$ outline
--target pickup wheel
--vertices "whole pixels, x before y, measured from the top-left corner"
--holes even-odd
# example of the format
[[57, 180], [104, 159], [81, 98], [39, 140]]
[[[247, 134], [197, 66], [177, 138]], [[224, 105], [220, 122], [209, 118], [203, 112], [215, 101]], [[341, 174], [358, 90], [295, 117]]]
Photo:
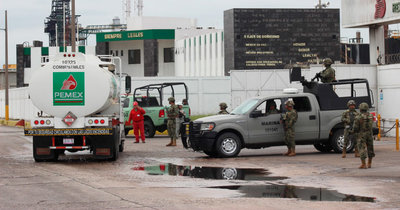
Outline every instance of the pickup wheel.
[[227, 157], [234, 157], [238, 155], [241, 149], [241, 143], [239, 138], [236, 134], [228, 132], [226, 133], [224, 133], [218, 137], [216, 144], [216, 149], [219, 156], [224, 158]]
[[328, 143], [317, 142], [319, 143], [315, 143], [314, 146], [317, 150], [324, 153], [328, 153], [331, 152], [333, 148], [332, 147], [332, 146]]
[[148, 138], [153, 138], [156, 132], [156, 130], [153, 124], [149, 120], [145, 120], [144, 123], [144, 129], [145, 137]]
[[128, 136], [130, 130], [133, 130], [128, 128], [127, 128], [123, 131], [125, 132], [125, 137]]
[[[343, 149], [344, 143], [344, 130], [342, 129], [340, 129], [335, 131], [331, 139], [331, 144], [333, 148], [333, 150], [337, 153], [341, 153]], [[347, 145], [346, 151], [349, 152], [353, 150], [354, 146], [354, 142], [350, 141], [348, 147]]]

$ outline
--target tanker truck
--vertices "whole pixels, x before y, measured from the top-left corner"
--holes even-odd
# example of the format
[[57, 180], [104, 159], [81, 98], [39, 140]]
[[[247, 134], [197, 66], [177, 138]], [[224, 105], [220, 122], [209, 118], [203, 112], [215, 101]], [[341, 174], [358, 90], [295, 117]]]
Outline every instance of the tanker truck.
[[[33, 157], [36, 162], [57, 160], [60, 154], [64, 154], [66, 150], [70, 152], [89, 150], [93, 155], [95, 159], [102, 159], [114, 161], [118, 158], [118, 154], [124, 150], [124, 130], [122, 106], [120, 92], [122, 74], [120, 64], [117, 72], [114, 64], [117, 58], [109, 56], [100, 57], [81, 53], [60, 53], [51, 58], [49, 62], [33, 73], [29, 86], [29, 96], [34, 106], [41, 111], [31, 119], [30, 127], [25, 127], [25, 135], [33, 137]], [[126, 76], [126, 89], [130, 91], [130, 77]]]

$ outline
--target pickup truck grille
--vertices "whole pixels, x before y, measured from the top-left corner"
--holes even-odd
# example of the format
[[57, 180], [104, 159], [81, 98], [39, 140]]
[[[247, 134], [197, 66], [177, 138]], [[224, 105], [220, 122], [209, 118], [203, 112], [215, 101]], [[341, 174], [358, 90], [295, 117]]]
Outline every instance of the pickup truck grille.
[[195, 123], [191, 122], [189, 126], [189, 134], [190, 136], [200, 134], [200, 132], [201, 124], [199, 123]]

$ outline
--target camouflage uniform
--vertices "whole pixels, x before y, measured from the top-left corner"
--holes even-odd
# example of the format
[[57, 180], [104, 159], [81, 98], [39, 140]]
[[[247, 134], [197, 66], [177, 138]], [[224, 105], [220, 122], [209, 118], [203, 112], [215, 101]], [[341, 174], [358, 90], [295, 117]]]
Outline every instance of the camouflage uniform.
[[268, 110], [267, 115], [272, 114], [278, 114], [279, 113], [278, 110], [274, 109], [272, 110]]
[[228, 107], [226, 103], [223, 102], [219, 104], [221, 110], [218, 112], [218, 115], [224, 114], [228, 114], [230, 113], [226, 111], [227, 107]]
[[[176, 141], [177, 137], [176, 132], [176, 119], [179, 115], [179, 111], [178, 107], [174, 104], [170, 104], [172, 105], [167, 109], [167, 114], [168, 118], [167, 125], [168, 134], [171, 139], [171, 142], [165, 146], [176, 146]], [[167, 99], [170, 102], [175, 102], [175, 98], [171, 97]]]
[[345, 158], [345, 156], [346, 150], [350, 140], [351, 141], [355, 144], [356, 151], [356, 155], [358, 155], [357, 140], [356, 136], [352, 133], [351, 132], [354, 122], [355, 118], [360, 114], [354, 109], [351, 109], [350, 106], [353, 105], [355, 106], [356, 105], [354, 101], [352, 100], [350, 100], [347, 105], [348, 105], [349, 109], [345, 111], [342, 115], [341, 121], [343, 122], [345, 126], [344, 133], [344, 137], [343, 154]]
[[366, 103], [362, 103], [359, 107], [361, 112], [355, 119], [353, 127], [353, 132], [356, 134], [357, 138], [358, 146], [362, 163], [363, 164], [359, 167], [362, 168], [366, 168], [365, 161], [367, 157], [367, 155], [369, 159], [368, 164], [369, 169], [371, 166], [372, 158], [376, 156], [375, 155], [373, 147], [373, 134], [372, 130], [373, 124], [373, 116], [368, 111], [368, 106]]
[[[287, 145], [288, 149], [290, 149], [294, 150], [295, 148], [295, 143], [294, 139], [295, 131], [294, 125], [296, 122], [298, 117], [297, 113], [295, 109], [290, 110], [292, 111], [287, 111], [283, 116], [284, 125], [285, 133], [285, 142]], [[285, 103], [293, 107], [293, 102], [289, 101]]]
[[333, 63], [331, 59], [328, 58], [324, 60], [324, 64], [326, 68], [322, 71], [319, 74], [322, 83], [329, 83], [334, 81], [335, 79], [335, 71], [331, 66], [332, 62]]
[[167, 127], [168, 133], [170, 138], [177, 138], [176, 133], [176, 118], [177, 118], [179, 114], [179, 110], [177, 106], [174, 104], [167, 109], [168, 120], [167, 123]]

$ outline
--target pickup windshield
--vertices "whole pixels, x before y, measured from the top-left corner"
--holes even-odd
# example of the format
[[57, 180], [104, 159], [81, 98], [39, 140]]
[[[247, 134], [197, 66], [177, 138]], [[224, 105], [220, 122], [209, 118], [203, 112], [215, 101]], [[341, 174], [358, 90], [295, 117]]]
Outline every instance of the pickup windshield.
[[231, 112], [231, 114], [236, 115], [241, 115], [245, 113], [251, 109], [259, 100], [260, 99], [249, 99], [247, 100], [237, 107]]

